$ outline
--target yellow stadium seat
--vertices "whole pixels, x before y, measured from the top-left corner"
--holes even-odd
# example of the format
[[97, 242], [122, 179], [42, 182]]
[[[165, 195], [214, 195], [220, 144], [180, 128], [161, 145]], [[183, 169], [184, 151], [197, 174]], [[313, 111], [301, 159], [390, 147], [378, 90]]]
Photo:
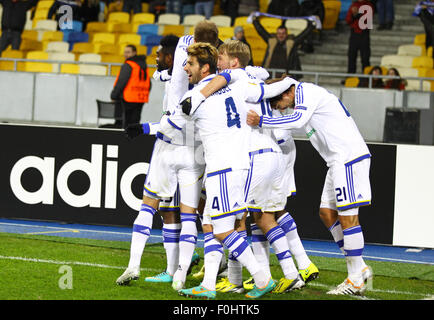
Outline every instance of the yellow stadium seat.
[[49, 9], [55, 1], [56, 0], [40, 0], [37, 5], [36, 8], [37, 10], [42, 9]]
[[231, 25], [231, 17], [224, 15], [217, 15], [210, 17], [210, 21], [214, 22], [215, 23], [217, 27], [230, 27]]
[[427, 53], [425, 54], [429, 57], [432, 57], [433, 55], [433, 48], [434, 47], [430, 46], [427, 48]]
[[89, 22], [86, 27], [86, 32], [91, 32], [95, 33], [104, 32], [108, 32], [108, 23], [100, 22]]
[[20, 50], [23, 51], [39, 51], [43, 49], [43, 45], [42, 42], [37, 41], [33, 40], [23, 39], [21, 42], [20, 46]]
[[92, 43], [96, 44], [99, 43], [104, 43], [115, 44], [115, 40], [116, 40], [115, 34], [109, 33], [95, 33], [93, 36]]
[[238, 16], [240, 17], [236, 17], [234, 21], [234, 27], [236, 26], [240, 26], [251, 25], [251, 23], [247, 22], [247, 20], [248, 16]]
[[426, 34], [424, 33], [422, 34], [417, 34], [414, 38], [414, 44], [424, 45], [426, 42]]
[[46, 47], [45, 50], [47, 52], [63, 52], [65, 53], [69, 51], [69, 44], [68, 42], [58, 41], [54, 41], [52, 42], [48, 42]]
[[[67, 53], [69, 52], [64, 53], [56, 52], [52, 52], [54, 53], [49, 53], [49, 60], [62, 61], [74, 61], [75, 59], [75, 55], [72, 53]], [[54, 63], [53, 66], [53, 72], [59, 72], [60, 70], [59, 66], [61, 66], [61, 64], [58, 64]]]
[[162, 35], [174, 34], [175, 35], [179, 37], [183, 36], [185, 31], [185, 27], [182, 25], [164, 25], [163, 32], [162, 30]]
[[114, 33], [132, 33], [133, 27], [130, 23], [113, 23], [109, 22], [108, 25], [108, 31]]
[[132, 19], [132, 23], [135, 24], [151, 24], [155, 23], [155, 16], [153, 13], [149, 13], [145, 11], [141, 12], [143, 13], [137, 13], [133, 15]]
[[180, 17], [178, 14], [174, 14], [167, 13], [159, 15], [158, 22], [156, 22], [160, 25], [179, 25], [180, 23]]
[[84, 42], [74, 43], [72, 50], [70, 51], [77, 54], [88, 53], [93, 53], [94, 51], [94, 45], [91, 43]]
[[413, 60], [414, 58], [410, 56], [390, 55], [386, 55], [381, 58], [381, 63], [379, 64], [388, 68], [393, 67], [412, 67], [413, 65]]
[[431, 91], [431, 82], [426, 80], [422, 81], [422, 90], [421, 90], [420, 85], [420, 80], [407, 80], [406, 91], [426, 91]]
[[417, 57], [413, 58], [412, 67], [419, 68], [417, 67], [428, 68], [433, 68], [433, 59], [432, 57], [424, 56], [420, 56], [422, 57]]
[[[6, 50], [2, 52], [1, 57], [3, 58], [7, 58], [20, 59], [24, 58], [24, 54], [22, 51], [16, 50]], [[0, 61], [0, 70], [9, 71], [13, 71], [14, 69], [14, 61]], [[17, 63], [17, 70], [18, 68], [18, 64], [22, 64], [21, 63]]]
[[37, 8], [34, 15], [33, 19], [38, 20], [43, 20], [48, 19], [48, 16], [49, 8], [43, 9], [39, 9]]
[[98, 65], [94, 65], [80, 64], [79, 67], [79, 72], [80, 74], [91, 75], [106, 76], [107, 74], [107, 66]]
[[265, 56], [265, 50], [261, 49], [256, 49], [252, 48], [252, 56], [253, 62], [255, 66], [261, 66]]
[[350, 77], [345, 80], [345, 87], [357, 87], [359, 83], [359, 81], [360, 81], [358, 77]]
[[282, 21], [281, 19], [266, 17], [264, 17], [259, 20], [262, 26], [270, 33], [275, 33], [278, 27], [282, 25]]
[[[125, 60], [126, 59], [122, 56], [118, 55], [102, 55], [101, 58], [101, 62], [114, 63], [119, 63], [123, 64]], [[110, 75], [113, 76], [117, 76], [118, 72], [119, 73], [121, 66], [117, 66], [111, 65]], [[109, 72], [109, 70], [106, 71]]]
[[127, 44], [140, 45], [141, 41], [141, 36], [137, 34], [133, 34], [132, 33], [128, 34], [121, 34], [117, 42], [119, 44]]
[[234, 35], [234, 28], [232, 27], [218, 27], [219, 34], [219, 38], [223, 41], [227, 39], [229, 39], [233, 37]]
[[[141, 45], [136, 45], [137, 53], [139, 55], [147, 55], [147, 46]], [[126, 43], [116, 46], [119, 48], [120, 48], [117, 54], [122, 55], [124, 54], [124, 50], [127, 45]], [[153, 47], [156, 48], [158, 47]]]
[[[49, 73], [53, 72], [53, 66], [51, 63], [33, 62], [25, 62], [24, 69], [27, 72], [42, 72]], [[49, 56], [49, 54], [45, 52], [41, 51], [32, 51], [28, 52], [26, 57], [27, 59], [42, 60], [48, 60]]]
[[288, 31], [288, 33], [293, 35], [296, 36], [300, 34], [306, 28], [308, 24], [307, 20], [303, 19], [288, 19], [290, 20], [286, 20], [285, 25], [287, 27]]
[[101, 55], [92, 53], [82, 53], [84, 54], [80, 54], [78, 61], [83, 62], [101, 62]]
[[109, 14], [113, 12], [118, 12], [122, 11], [123, 3], [123, 1], [114, 1], [110, 3], [109, 4], [107, 10], [107, 14]]
[[[197, 14], [191, 14], [184, 16], [184, 18], [182, 24], [182, 25], [187, 26], [194, 26], [199, 22], [205, 20], [205, 16]], [[172, 24], [174, 24], [173, 22]]]
[[40, 31], [56, 31], [57, 29], [57, 21], [53, 20], [38, 20], [34, 29]]
[[117, 45], [111, 44], [104, 44], [100, 45], [97, 52], [94, 53], [102, 54], [106, 54], [115, 55], [117, 54], [119, 50]]
[[44, 31], [42, 37], [42, 41], [63, 41], [63, 36], [64, 36], [63, 32], [59, 31]]
[[407, 44], [405, 45], [400, 45], [398, 48], [398, 55], [413, 56], [415, 57], [422, 56], [426, 55], [426, 50], [424, 45]]
[[79, 74], [79, 65], [77, 64], [62, 64], [60, 67], [60, 71], [61, 73], [74, 74]]
[[122, 23], [129, 23], [130, 21], [130, 14], [126, 12], [111, 12], [113, 13], [109, 13], [108, 16], [107, 22]]
[[34, 41], [38, 41], [38, 31], [34, 30], [24, 30], [21, 36], [22, 39], [32, 40]]
[[268, 7], [270, 2], [270, 0], [259, 0], [259, 11], [262, 12], [267, 12]]
[[338, 20], [341, 8], [341, 1], [338, 1], [331, 0], [327, 1], [323, 1], [324, 9], [324, 19], [322, 24], [322, 28], [326, 30], [333, 29], [336, 27], [336, 24]]

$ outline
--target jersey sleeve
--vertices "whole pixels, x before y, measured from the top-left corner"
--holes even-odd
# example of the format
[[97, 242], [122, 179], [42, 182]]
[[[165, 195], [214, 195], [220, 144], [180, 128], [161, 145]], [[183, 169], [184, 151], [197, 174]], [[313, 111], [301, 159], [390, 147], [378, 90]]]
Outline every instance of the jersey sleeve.
[[241, 69], [225, 69], [218, 74], [226, 79], [227, 84], [230, 84], [235, 82], [241, 79], [245, 79], [246, 78], [246, 74], [245, 70]]
[[265, 68], [257, 66], [246, 66], [245, 70], [250, 74], [259, 79], [264, 81], [269, 78], [270, 74], [269, 73]]

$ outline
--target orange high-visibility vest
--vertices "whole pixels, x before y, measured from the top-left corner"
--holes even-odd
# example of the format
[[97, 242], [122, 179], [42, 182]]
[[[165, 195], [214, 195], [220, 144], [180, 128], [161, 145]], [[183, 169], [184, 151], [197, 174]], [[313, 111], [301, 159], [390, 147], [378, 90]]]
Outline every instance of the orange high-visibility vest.
[[[148, 102], [149, 98], [150, 84], [150, 79], [148, 69], [146, 69], [146, 79], [144, 79], [143, 71], [139, 65], [135, 62], [131, 61], [126, 61], [126, 63], [130, 65], [132, 69], [130, 77], [123, 91], [123, 98], [126, 102], [135, 103], [144, 103]], [[120, 72], [119, 72], [115, 81], [114, 86], [117, 82], [119, 77]]]

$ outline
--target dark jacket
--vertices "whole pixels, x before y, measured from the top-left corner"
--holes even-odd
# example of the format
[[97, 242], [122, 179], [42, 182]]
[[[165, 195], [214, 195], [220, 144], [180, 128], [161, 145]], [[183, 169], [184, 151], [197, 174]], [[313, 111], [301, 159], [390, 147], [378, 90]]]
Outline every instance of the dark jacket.
[[[298, 36], [294, 37], [290, 35], [287, 38], [285, 42], [286, 52], [286, 59], [278, 61], [272, 60], [272, 67], [275, 68], [289, 70], [301, 70], [301, 65], [297, 50], [301, 43], [302, 43], [315, 27], [311, 21], [308, 21], [308, 26]], [[271, 56], [272, 58], [274, 50], [278, 44], [277, 38], [273, 35], [269, 34], [263, 26], [262, 26], [257, 18], [253, 18], [253, 24], [255, 28], [258, 33], [263, 39], [267, 44], [266, 52], [262, 66], [265, 68], [270, 68]]]
[[38, 0], [19, 1], [5, 0], [0, 0], [0, 4], [3, 6], [2, 19], [2, 31], [10, 30], [22, 32], [24, 29], [26, 21], [26, 12], [37, 4]]
[[64, 11], [63, 13], [58, 13], [58, 9], [62, 6], [64, 5], [68, 5], [72, 8], [73, 16], [73, 20], [81, 20], [81, 9], [76, 3], [74, 0], [56, 0], [52, 5], [49, 10], [47, 16], [48, 19], [53, 19], [51, 18], [55, 15], [57, 22], [64, 15]]
[[[121, 100], [123, 96], [123, 91], [127, 84], [129, 80], [131, 75], [132, 69], [130, 65], [126, 63], [124, 63], [121, 68], [117, 82], [111, 93], [111, 100]], [[144, 72], [145, 76], [145, 80], [147, 75], [146, 71], [147, 67], [146, 60], [146, 55], [137, 55], [125, 60], [128, 61], [132, 61], [138, 64]]]

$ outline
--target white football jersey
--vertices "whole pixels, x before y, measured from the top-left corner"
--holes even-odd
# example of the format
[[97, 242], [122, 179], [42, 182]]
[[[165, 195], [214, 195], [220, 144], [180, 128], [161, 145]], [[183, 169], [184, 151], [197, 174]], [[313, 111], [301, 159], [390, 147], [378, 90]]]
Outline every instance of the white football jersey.
[[[249, 159], [250, 145], [253, 130], [246, 122], [248, 108], [245, 102], [247, 100], [258, 100], [261, 95], [261, 90], [259, 86], [245, 81], [237, 81], [222, 88], [207, 98], [196, 110], [191, 116], [194, 121], [203, 145], [206, 165], [207, 174], [230, 168], [233, 170], [244, 169], [248, 169], [250, 163]], [[215, 75], [205, 77], [194, 90], [200, 90], [205, 85], [207, 81], [211, 80]]]
[[303, 83], [297, 82], [295, 90], [295, 101], [294, 112], [290, 115], [274, 118], [266, 116], [261, 116], [260, 127], [267, 128], [298, 129], [303, 127], [312, 144], [330, 167], [334, 162], [346, 163], [364, 156], [370, 156], [370, 152], [353, 119], [348, 111], [341, 101], [334, 95], [325, 89], [311, 83]]

